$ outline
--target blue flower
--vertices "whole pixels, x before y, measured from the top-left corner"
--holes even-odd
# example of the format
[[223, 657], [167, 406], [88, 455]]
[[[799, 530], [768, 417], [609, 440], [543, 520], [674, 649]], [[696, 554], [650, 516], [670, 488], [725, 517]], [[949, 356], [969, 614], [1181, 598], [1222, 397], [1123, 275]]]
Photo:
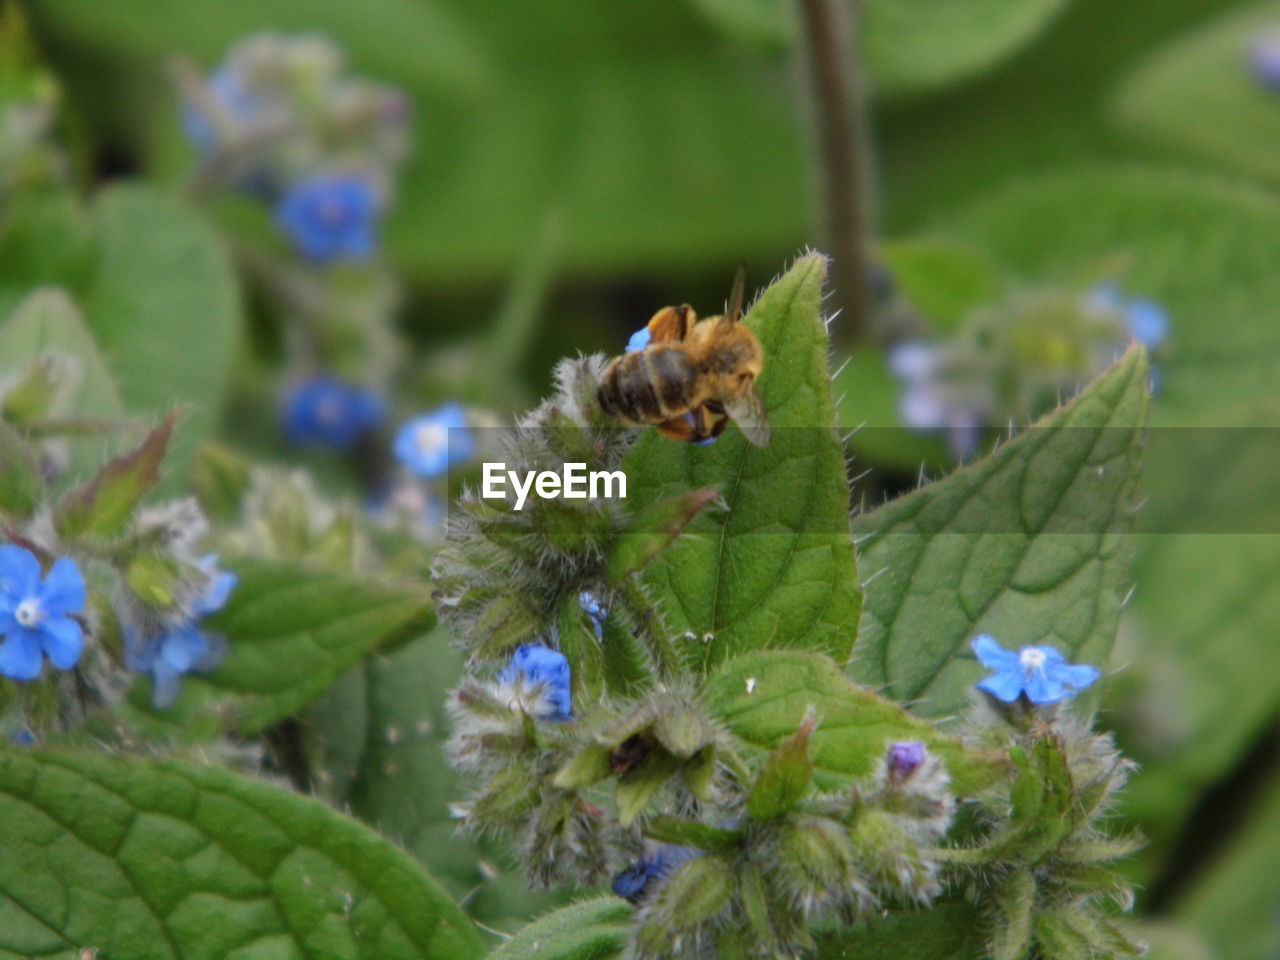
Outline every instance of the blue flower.
[[570, 683], [570, 666], [567, 659], [559, 652], [538, 644], [528, 644], [518, 648], [507, 667], [497, 674], [498, 683], [507, 688], [512, 700], [534, 718], [563, 722], [572, 719], [572, 705]]
[[1123, 316], [1127, 334], [1137, 340], [1150, 350], [1154, 350], [1167, 339], [1169, 330], [1168, 314], [1160, 304], [1149, 298], [1124, 296], [1114, 283], [1106, 283], [1094, 288], [1088, 298], [1094, 306], [1100, 309], [1117, 313]]
[[383, 405], [380, 397], [371, 390], [322, 374], [298, 384], [286, 394], [282, 414], [285, 432], [290, 441], [296, 444], [321, 444], [341, 450], [349, 450], [362, 435], [377, 426], [383, 416]]
[[702, 851], [687, 846], [663, 845], [654, 849], [614, 878], [612, 886], [613, 893], [634, 904], [640, 902], [649, 892], [653, 884], [665, 877], [690, 860], [702, 855]]
[[1072, 697], [1095, 682], [1102, 675], [1099, 669], [1090, 665], [1070, 665], [1058, 650], [1050, 646], [1026, 646], [1016, 653], [1006, 650], [990, 636], [985, 634], [973, 639], [971, 645], [980, 662], [995, 673], [977, 684], [977, 688], [1004, 702], [1012, 702], [1022, 696], [1034, 704], [1052, 704]]
[[1272, 30], [1259, 36], [1252, 45], [1250, 52], [1251, 66], [1255, 77], [1262, 86], [1273, 91], [1280, 91], [1280, 32]]
[[945, 430], [951, 454], [958, 461], [964, 461], [975, 453], [981, 441], [983, 425], [990, 420], [994, 401], [990, 386], [972, 373], [968, 375], [951, 370], [946, 347], [941, 344], [919, 339], [900, 342], [889, 349], [886, 355], [886, 364], [891, 372], [903, 385], [898, 407], [900, 418], [907, 427], [920, 431]]
[[0, 673], [16, 680], [32, 680], [40, 674], [45, 655], [56, 668], [67, 670], [76, 665], [84, 645], [81, 625], [68, 615], [83, 610], [86, 598], [85, 582], [75, 562], [68, 558], [58, 558], [42, 582], [40, 562], [30, 551], [13, 544], [0, 545], [0, 663]]
[[305, 258], [322, 263], [338, 259], [365, 260], [372, 256], [376, 247], [376, 226], [380, 214], [378, 200], [374, 187], [366, 178], [354, 175], [321, 175], [298, 182], [286, 192], [277, 209], [277, 223]]
[[447, 403], [431, 413], [411, 419], [398, 432], [393, 445], [394, 455], [419, 477], [430, 478], [442, 475], [451, 464], [468, 460], [474, 452], [474, 440], [467, 426], [465, 411], [458, 403]]
[[603, 607], [593, 593], [589, 591], [582, 591], [579, 596], [579, 602], [581, 610], [588, 615], [592, 621], [595, 634], [598, 641], [602, 640], [603, 621], [608, 617], [608, 610]]
[[193, 672], [204, 673], [215, 667], [225, 651], [225, 644], [221, 637], [208, 635], [198, 627], [196, 621], [223, 608], [238, 580], [235, 574], [217, 569], [217, 555], [209, 554], [201, 558], [197, 565], [209, 578], [205, 589], [192, 604], [192, 619], [174, 625], [164, 632], [145, 640], [132, 628], [125, 628], [125, 664], [135, 672], [150, 674], [153, 682], [152, 699], [156, 708], [166, 708], [175, 701], [179, 692], [181, 675]]

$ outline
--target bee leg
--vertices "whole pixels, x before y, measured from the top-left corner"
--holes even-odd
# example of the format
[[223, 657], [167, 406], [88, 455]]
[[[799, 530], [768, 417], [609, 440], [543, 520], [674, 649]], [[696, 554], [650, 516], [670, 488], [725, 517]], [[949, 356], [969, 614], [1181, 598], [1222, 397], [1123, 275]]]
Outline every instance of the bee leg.
[[664, 436], [670, 439], [682, 442], [689, 442], [698, 439], [694, 434], [695, 427], [686, 414], [655, 425], [659, 431]]
[[705, 419], [708, 424], [705, 434], [708, 438], [716, 438], [724, 431], [729, 421], [729, 417], [723, 405], [717, 401], [711, 399], [700, 409], [700, 413]]
[[683, 341], [697, 318], [692, 308], [688, 304], [677, 307], [666, 307], [656, 312], [647, 325], [650, 333], [650, 342], [655, 343], [667, 341]]

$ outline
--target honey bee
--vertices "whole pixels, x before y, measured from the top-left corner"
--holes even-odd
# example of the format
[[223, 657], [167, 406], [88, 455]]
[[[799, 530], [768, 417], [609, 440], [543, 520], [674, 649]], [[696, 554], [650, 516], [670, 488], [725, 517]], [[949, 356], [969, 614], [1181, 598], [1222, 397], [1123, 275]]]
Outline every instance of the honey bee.
[[754, 333], [741, 323], [745, 286], [745, 268], [738, 268], [726, 314], [699, 320], [689, 305], [660, 309], [647, 324], [651, 339], [645, 347], [614, 358], [604, 372], [597, 396], [603, 411], [634, 425], [654, 424], [668, 438], [690, 442], [706, 442], [722, 433], [729, 419], [736, 421], [747, 440], [759, 448], [770, 444], [771, 431], [765, 406], [755, 384], [765, 362], [763, 348]]

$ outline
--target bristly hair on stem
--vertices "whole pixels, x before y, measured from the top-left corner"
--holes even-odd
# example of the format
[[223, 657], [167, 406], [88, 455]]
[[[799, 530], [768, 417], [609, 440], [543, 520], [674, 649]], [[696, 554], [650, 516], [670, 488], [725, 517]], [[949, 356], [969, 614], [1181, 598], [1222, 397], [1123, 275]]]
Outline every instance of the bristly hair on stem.
[[844, 320], [836, 334], [841, 346], [849, 347], [870, 335], [873, 298], [868, 243], [871, 231], [869, 141], [865, 90], [861, 69], [856, 57], [861, 0], [797, 0], [803, 32], [806, 79], [810, 95], [812, 125], [822, 185], [819, 198], [828, 248], [832, 255], [831, 275], [835, 300]]

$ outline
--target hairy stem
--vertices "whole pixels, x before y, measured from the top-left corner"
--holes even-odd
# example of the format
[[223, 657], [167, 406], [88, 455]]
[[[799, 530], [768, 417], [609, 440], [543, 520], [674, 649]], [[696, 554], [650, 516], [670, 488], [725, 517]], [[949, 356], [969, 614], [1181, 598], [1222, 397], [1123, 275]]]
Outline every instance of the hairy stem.
[[860, 68], [855, 56], [861, 0], [798, 0], [807, 54], [807, 69], [822, 186], [820, 196], [827, 244], [833, 261], [831, 273], [836, 303], [843, 313], [833, 333], [847, 346], [869, 335], [871, 324], [872, 290], [867, 247], [870, 233], [869, 173], [865, 95]]
[[653, 659], [659, 682], [669, 681], [679, 670], [678, 655], [659, 612], [633, 577], [627, 576], [615, 588], [632, 620], [638, 637], [645, 645]]

